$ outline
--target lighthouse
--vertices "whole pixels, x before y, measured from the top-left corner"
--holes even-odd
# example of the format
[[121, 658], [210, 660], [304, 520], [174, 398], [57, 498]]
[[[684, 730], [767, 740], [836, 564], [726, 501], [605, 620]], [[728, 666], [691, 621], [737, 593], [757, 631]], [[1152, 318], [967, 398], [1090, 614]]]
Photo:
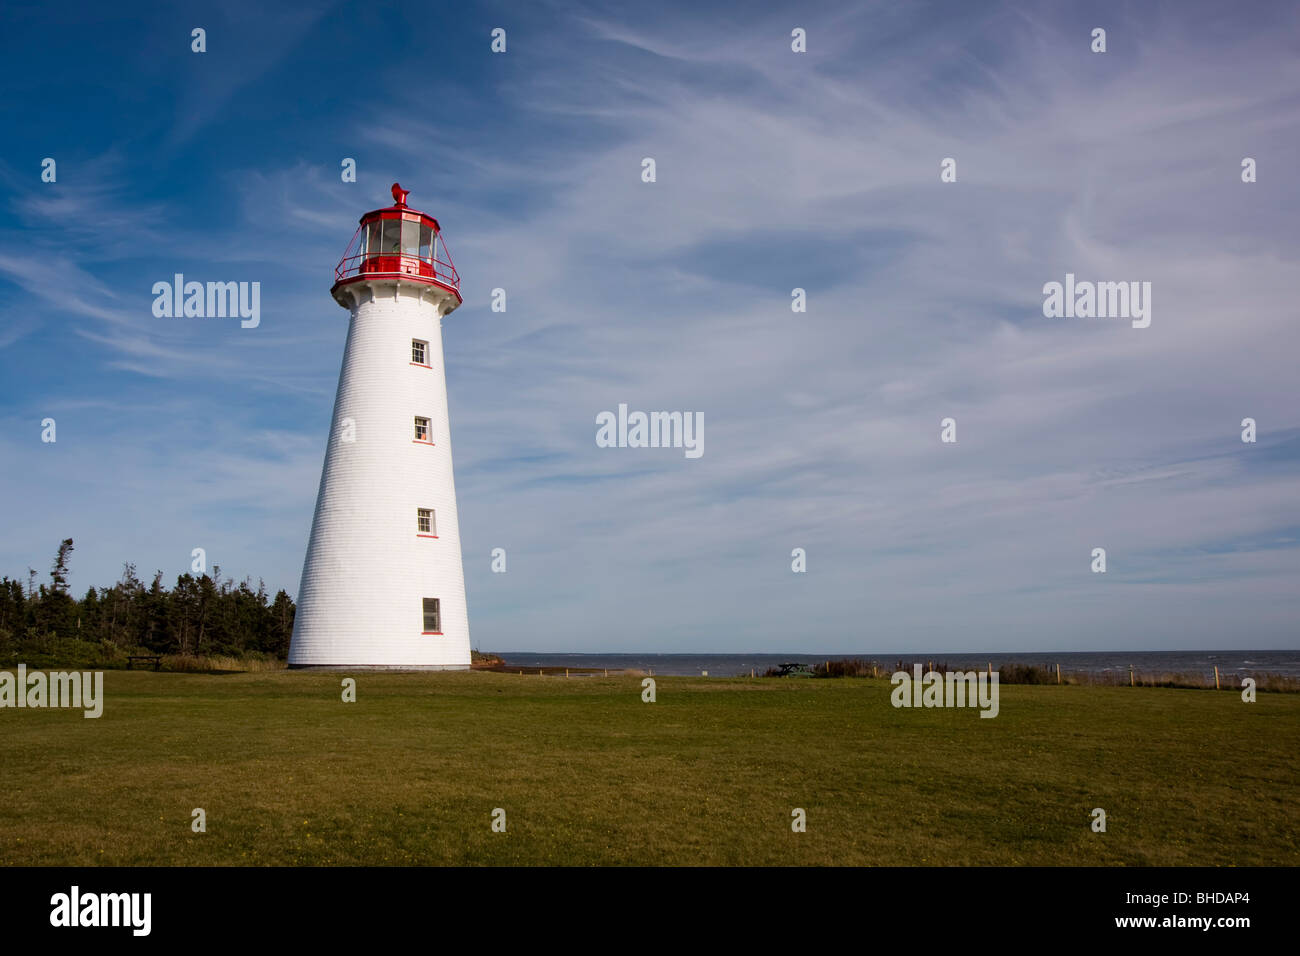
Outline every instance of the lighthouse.
[[393, 205], [366, 213], [336, 269], [331, 296], [351, 314], [310, 538], [303, 568], [289, 656], [290, 668], [405, 669], [469, 669], [471, 654], [453, 471], [441, 327], [441, 319], [461, 304], [460, 282], [435, 218], [407, 206], [408, 190], [392, 185]]

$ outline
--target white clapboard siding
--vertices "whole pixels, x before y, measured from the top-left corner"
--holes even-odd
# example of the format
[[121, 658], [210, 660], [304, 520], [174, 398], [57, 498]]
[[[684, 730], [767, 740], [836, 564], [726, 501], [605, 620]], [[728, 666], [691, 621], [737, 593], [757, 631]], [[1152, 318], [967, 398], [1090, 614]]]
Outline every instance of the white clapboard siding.
[[[336, 292], [352, 311], [313, 524], [302, 575], [289, 660], [290, 667], [407, 668], [469, 668], [470, 640], [455, 492], [440, 317], [458, 304], [457, 299], [435, 287], [393, 279], [350, 284]], [[440, 599], [442, 635], [423, 634], [422, 598]], [[417, 509], [434, 509], [437, 538], [417, 536]], [[432, 445], [414, 442], [416, 415], [430, 419]], [[411, 364], [412, 339], [426, 340], [428, 369]], [[354, 424], [355, 441], [345, 441], [348, 419]]]

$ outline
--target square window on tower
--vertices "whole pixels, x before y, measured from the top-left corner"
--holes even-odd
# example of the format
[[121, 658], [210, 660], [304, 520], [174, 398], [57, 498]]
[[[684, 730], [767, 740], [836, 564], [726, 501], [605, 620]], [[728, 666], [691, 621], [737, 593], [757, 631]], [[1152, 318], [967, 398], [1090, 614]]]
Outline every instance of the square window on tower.
[[427, 357], [427, 342], [419, 340], [412, 340], [412, 364], [428, 366]]
[[417, 528], [419, 533], [431, 535], [436, 535], [436, 529], [434, 513], [433, 509], [422, 509], [417, 509]]
[[430, 436], [430, 418], [417, 416], [414, 419], [414, 440], [418, 442], [432, 443]]
[[436, 634], [441, 633], [440, 610], [440, 600], [436, 598], [423, 598], [423, 633], [430, 634]]

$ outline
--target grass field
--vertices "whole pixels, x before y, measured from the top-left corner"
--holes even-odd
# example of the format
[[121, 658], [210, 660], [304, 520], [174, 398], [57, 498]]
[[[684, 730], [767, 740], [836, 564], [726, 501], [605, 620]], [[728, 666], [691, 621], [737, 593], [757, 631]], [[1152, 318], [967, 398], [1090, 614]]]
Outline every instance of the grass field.
[[[357, 674], [357, 703], [340, 702], [340, 673], [276, 672], [222, 675], [108, 672], [101, 719], [66, 710], [0, 709], [0, 864], [802, 864], [1293, 865], [1300, 863], [1300, 695], [1263, 694], [1249, 705], [1237, 693], [1153, 688], [1003, 686], [999, 717], [981, 720], [976, 709], [893, 709], [888, 681], [658, 678], [656, 703], [642, 703], [640, 677], [570, 678], [487, 673]], [[1108, 833], [1090, 831], [1094, 807], [1106, 809]], [[807, 833], [791, 832], [791, 809], [807, 811]], [[207, 833], [191, 832], [191, 810], [206, 810]], [[505, 809], [507, 832], [491, 832], [491, 814]]]

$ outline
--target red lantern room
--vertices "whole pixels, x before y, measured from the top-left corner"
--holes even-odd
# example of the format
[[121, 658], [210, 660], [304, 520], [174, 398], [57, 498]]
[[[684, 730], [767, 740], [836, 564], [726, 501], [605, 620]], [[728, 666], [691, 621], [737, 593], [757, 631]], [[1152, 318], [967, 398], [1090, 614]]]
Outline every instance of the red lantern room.
[[456, 301], [452, 308], [464, 302], [459, 290], [460, 280], [442, 238], [438, 221], [427, 214], [408, 208], [406, 201], [409, 192], [395, 182], [392, 187], [394, 205], [369, 212], [361, 217], [359, 226], [335, 271], [335, 283], [330, 292], [343, 304], [345, 300], [337, 294], [342, 286], [382, 279], [426, 284], [440, 288], [454, 295]]

